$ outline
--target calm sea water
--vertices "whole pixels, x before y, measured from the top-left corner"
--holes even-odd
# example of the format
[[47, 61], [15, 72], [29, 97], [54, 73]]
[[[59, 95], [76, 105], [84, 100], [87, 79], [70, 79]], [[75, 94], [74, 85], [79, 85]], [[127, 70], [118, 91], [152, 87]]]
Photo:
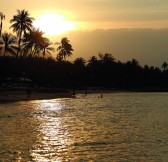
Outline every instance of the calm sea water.
[[92, 161], [127, 162], [168, 162], [168, 93], [109, 93], [103, 95], [103, 98], [100, 98], [100, 94], [79, 95], [77, 99], [62, 99], [20, 102], [4, 104], [0, 104], [0, 161], [37, 161], [41, 162], [58, 161]]

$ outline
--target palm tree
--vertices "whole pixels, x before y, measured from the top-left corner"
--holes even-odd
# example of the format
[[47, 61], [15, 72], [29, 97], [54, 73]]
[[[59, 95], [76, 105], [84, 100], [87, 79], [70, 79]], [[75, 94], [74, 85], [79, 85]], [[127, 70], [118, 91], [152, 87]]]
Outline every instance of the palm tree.
[[78, 59], [77, 57], [74, 61], [74, 65], [80, 66], [84, 67], [86, 62], [84, 58], [80, 57]]
[[59, 60], [66, 59], [66, 57], [68, 57], [72, 55], [72, 50], [73, 52], [72, 46], [69, 42], [71, 41], [67, 40], [69, 39], [65, 37], [61, 39], [61, 41], [60, 45], [57, 49], [59, 52], [57, 58], [61, 59]]
[[49, 39], [48, 39], [44, 37], [43, 36], [44, 33], [38, 29], [33, 28], [29, 33], [26, 33], [23, 39], [22, 50], [23, 53], [28, 54], [31, 56], [33, 56], [33, 55], [42, 53], [44, 57], [47, 54], [45, 53], [51, 54], [50, 51], [55, 51], [55, 49], [49, 46], [52, 44]]
[[89, 67], [94, 66], [96, 66], [99, 62], [96, 57], [97, 56], [92, 56], [88, 61], [88, 65]]
[[[52, 41], [51, 43], [50, 40], [46, 38], [44, 38], [44, 40], [41, 45], [41, 49], [43, 54], [43, 58], [46, 54], [47, 53], [51, 55], [51, 53], [52, 52], [55, 52], [55, 49], [52, 47], [49, 46], [52, 45]], [[50, 51], [51, 51], [51, 52], [50, 52]]]
[[165, 61], [162, 65], [163, 70], [165, 71], [167, 69], [168, 65]]
[[0, 40], [0, 44], [3, 45], [0, 47], [4, 48], [4, 57], [6, 53], [6, 52], [10, 53], [16, 56], [16, 52], [18, 48], [17, 49], [16, 43], [17, 45], [17, 38], [11, 34], [9, 33], [4, 32], [6, 33], [2, 34], [2, 40]]
[[107, 53], [104, 54], [104, 55], [100, 53], [99, 52], [99, 57], [101, 62], [104, 63], [114, 63], [115, 59], [112, 55], [113, 54]]
[[30, 32], [25, 34], [23, 40], [23, 49], [21, 49], [25, 52], [29, 53], [30, 56], [31, 54], [31, 56], [36, 54], [39, 53], [40, 49], [41, 50], [42, 43], [44, 42], [44, 38], [43, 35], [44, 33], [38, 29], [33, 28]]
[[132, 58], [131, 63], [133, 66], [138, 66], [139, 64], [138, 60], [134, 59], [133, 60]]
[[18, 49], [16, 57], [17, 56], [18, 56], [20, 49], [21, 45], [21, 41], [23, 32], [24, 32], [24, 36], [25, 35], [27, 31], [31, 31], [31, 30], [33, 26], [32, 24], [34, 19], [35, 18], [29, 17], [29, 15], [28, 11], [24, 10], [17, 10], [17, 15], [15, 15], [14, 14], [13, 19], [10, 20], [10, 23], [14, 23], [9, 27], [12, 28], [13, 28], [13, 32], [16, 32], [19, 38], [18, 45]]
[[2, 28], [2, 22], [5, 18], [5, 16], [1, 11], [0, 13], [1, 24], [0, 27], [0, 36], [1, 38]]

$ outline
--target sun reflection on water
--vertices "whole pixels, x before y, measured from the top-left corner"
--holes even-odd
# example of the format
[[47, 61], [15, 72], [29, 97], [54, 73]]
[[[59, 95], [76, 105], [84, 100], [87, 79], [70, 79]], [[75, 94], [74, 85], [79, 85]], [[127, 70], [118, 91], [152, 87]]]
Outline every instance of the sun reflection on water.
[[33, 101], [38, 105], [37, 108], [39, 111], [39, 113], [35, 114], [35, 117], [39, 119], [41, 122], [41, 124], [39, 128], [40, 135], [39, 136], [39, 140], [35, 143], [31, 152], [32, 159], [36, 161], [47, 161], [52, 158], [52, 161], [61, 161], [63, 157], [63, 154], [66, 154], [68, 147], [68, 143], [70, 135], [71, 136], [68, 131], [65, 124], [62, 124], [61, 116], [61, 112], [64, 108], [64, 101], [62, 100], [44, 100], [42, 101]]
[[97, 94], [89, 94], [84, 97], [65, 100], [66, 99], [21, 102], [0, 104], [0, 161], [36, 161], [40, 162], [59, 161], [143, 161], [147, 162], [154, 161], [168, 161], [168, 157], [167, 153], [168, 147], [168, 128], [167, 130], [168, 122], [167, 118], [168, 116], [167, 101], [168, 93], [113, 93], [109, 94], [105, 94], [101, 100]]

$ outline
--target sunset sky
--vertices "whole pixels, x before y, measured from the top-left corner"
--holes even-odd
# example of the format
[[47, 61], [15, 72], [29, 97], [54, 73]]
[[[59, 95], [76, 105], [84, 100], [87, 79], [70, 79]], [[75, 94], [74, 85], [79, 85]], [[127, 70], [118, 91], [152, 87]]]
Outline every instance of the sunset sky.
[[[50, 36], [47, 37], [54, 41], [59, 41], [61, 37], [66, 36], [70, 41], [74, 49], [74, 54], [72, 58], [81, 57], [87, 59], [91, 56], [107, 52], [112, 54], [116, 59], [124, 62], [133, 58], [137, 59], [141, 65], [147, 64], [149, 65], [160, 66], [164, 61], [168, 61], [168, 0], [83, 0], [79, 1], [75, 0], [67, 1], [69, 0], [31, 0], [27, 1], [19, 0], [8, 0], [1, 2], [1, 10], [6, 16], [3, 27], [3, 31], [8, 31], [9, 25], [10, 27], [9, 21], [16, 12], [17, 9], [21, 10], [25, 9], [29, 11], [31, 17], [36, 18], [35, 24], [44, 24], [43, 27], [47, 24], [46, 29], [48, 26], [48, 31], [50, 30]], [[58, 15], [53, 22], [49, 21], [46, 23], [38, 23], [42, 17], [44, 22], [44, 15]], [[53, 28], [57, 28], [57, 33], [53, 33], [51, 32]], [[60, 26], [58, 29], [58, 23], [66, 26], [66, 29]], [[70, 30], [68, 32], [61, 31], [61, 28], [65, 30]], [[53, 35], [58, 33], [62, 32], [61, 35]], [[50, 19], [49, 17], [45, 19]]]

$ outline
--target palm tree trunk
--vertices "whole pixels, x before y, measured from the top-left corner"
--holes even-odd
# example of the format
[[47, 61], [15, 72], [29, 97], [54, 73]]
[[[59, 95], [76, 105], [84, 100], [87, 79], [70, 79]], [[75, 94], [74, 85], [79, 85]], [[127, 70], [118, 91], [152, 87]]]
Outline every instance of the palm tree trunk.
[[22, 27], [21, 30], [19, 34], [19, 35], [18, 48], [16, 56], [16, 59], [18, 57], [20, 50], [21, 39], [22, 33]]
[[4, 49], [4, 56], [5, 58], [6, 50], [6, 46]]
[[0, 36], [1, 38], [2, 28], [2, 20], [1, 18], [1, 22], [0, 31]]
[[33, 54], [33, 50], [32, 46], [29, 54], [31, 57]]
[[43, 59], [44, 57], [46, 52], [44, 47], [43, 54]]

